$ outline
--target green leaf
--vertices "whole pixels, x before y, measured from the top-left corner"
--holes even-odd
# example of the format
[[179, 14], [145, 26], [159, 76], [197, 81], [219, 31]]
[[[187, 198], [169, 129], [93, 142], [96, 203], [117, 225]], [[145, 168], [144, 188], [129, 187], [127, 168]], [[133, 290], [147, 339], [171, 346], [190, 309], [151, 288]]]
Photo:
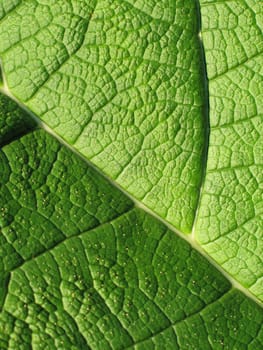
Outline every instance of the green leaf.
[[203, 22], [203, 29], [202, 33], [205, 47], [209, 84], [210, 122], [210, 133], [207, 168], [198, 217], [195, 230], [197, 239], [209, 255], [228, 272], [263, 302], [263, 207], [262, 203], [263, 193], [263, 65], [263, 8], [259, 1], [236, 1], [213, 3], [210, 6], [209, 1], [203, 1], [207, 5], [202, 8]]
[[16, 137], [18, 137], [32, 129], [37, 125], [31, 117], [24, 111], [18, 108], [17, 107], [16, 103], [6, 96], [1, 95], [0, 100], [0, 147], [7, 143], [11, 141]]
[[[193, 1], [100, 1], [2, 0], [0, 4], [0, 48], [4, 77], [1, 91], [0, 97], [0, 349], [183, 349], [241, 349], [258, 350], [263, 348], [262, 184], [262, 49], [263, 8], [257, 1], [200, 1], [200, 5]], [[199, 35], [201, 18], [203, 48]]]
[[[93, 170], [81, 159], [43, 130], [35, 130], [1, 148], [1, 198], [1, 239], [2, 263], [0, 273], [5, 285], [1, 288], [2, 311], [0, 315], [0, 344], [3, 349], [31, 348], [70, 349], [92, 348], [97, 349], [122, 349], [128, 347], [139, 349], [162, 348], [163, 343], [167, 349], [196, 349], [198, 344], [209, 349], [221, 344], [238, 345], [241, 350], [243, 345], [251, 343], [259, 346], [263, 345], [261, 333], [263, 318], [262, 309], [249, 299], [232, 288], [229, 282], [203, 257], [186, 242], [177, 236], [164, 225], [141, 210], [133, 208], [133, 203]], [[201, 335], [196, 338], [196, 326]]]
[[191, 231], [198, 199], [201, 179], [205, 129], [203, 112], [204, 104], [203, 80], [204, 70], [200, 64], [201, 48], [197, 35], [198, 29], [197, 5], [192, 1], [164, 1], [159, 5], [155, 0], [145, 7], [143, 2], [105, 0], [88, 2], [76, 1], [41, 2], [29, 1], [22, 3], [0, 22], [4, 29], [0, 35], [0, 49], [8, 85], [14, 95], [27, 106], [56, 133], [137, 199], [183, 231]]

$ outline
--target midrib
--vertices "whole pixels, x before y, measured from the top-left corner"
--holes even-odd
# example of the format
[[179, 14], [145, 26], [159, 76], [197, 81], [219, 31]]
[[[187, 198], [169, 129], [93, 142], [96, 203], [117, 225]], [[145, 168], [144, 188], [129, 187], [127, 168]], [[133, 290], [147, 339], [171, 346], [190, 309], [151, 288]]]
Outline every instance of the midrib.
[[[140, 202], [133, 196], [124, 189], [112, 179], [107, 176], [99, 169], [72, 146], [68, 144], [65, 140], [56, 133], [46, 124], [38, 117], [24, 104], [20, 101], [13, 95], [8, 87], [5, 75], [2, 68], [2, 73], [3, 83], [0, 87], [0, 92], [11, 98], [14, 101], [24, 110], [31, 116], [36, 123], [38, 127], [43, 129], [58, 140], [60, 143], [69, 149], [84, 161], [92, 168], [98, 173], [102, 176], [113, 186], [125, 194], [128, 198], [134, 202], [135, 206], [143, 210], [147, 213], [161, 222], [173, 232], [181, 238], [188, 242], [191, 246], [203, 256], [231, 283], [232, 287], [238, 289], [245, 295], [262, 307], [263, 307], [263, 303], [257, 299], [258, 298], [242, 285], [238, 282], [230, 275], [208, 255], [205, 251], [197, 242], [194, 235], [194, 231], [195, 225], [193, 227], [191, 234], [185, 234], [175, 228], [174, 226], [167, 222], [161, 217], [145, 205]], [[208, 141], [206, 146], [208, 150]], [[200, 194], [202, 190], [202, 186], [201, 185]], [[0, 63], [0, 69], [1, 67], [1, 61]]]

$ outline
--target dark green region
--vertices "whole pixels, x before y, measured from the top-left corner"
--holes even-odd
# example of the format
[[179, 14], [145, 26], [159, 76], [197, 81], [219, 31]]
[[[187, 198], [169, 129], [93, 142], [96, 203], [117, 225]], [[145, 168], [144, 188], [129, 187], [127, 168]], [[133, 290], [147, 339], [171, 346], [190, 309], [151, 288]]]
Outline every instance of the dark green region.
[[[13, 101], [8, 97], [0, 93], [0, 147], [8, 143], [18, 137], [28, 132], [36, 127], [36, 124], [32, 118], [22, 109], [18, 106], [16, 102]], [[0, 86], [2, 82], [2, 78], [0, 79]]]

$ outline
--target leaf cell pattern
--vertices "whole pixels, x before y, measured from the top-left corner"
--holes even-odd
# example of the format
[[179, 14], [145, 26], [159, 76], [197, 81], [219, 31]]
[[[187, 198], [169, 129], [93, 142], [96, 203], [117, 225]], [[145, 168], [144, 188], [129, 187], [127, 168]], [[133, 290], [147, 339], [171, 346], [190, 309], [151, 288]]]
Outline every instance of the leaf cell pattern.
[[[4, 350], [31, 349], [134, 349], [138, 350], [159, 349], [197, 350], [201, 349], [258, 350], [263, 348], [263, 314], [261, 303], [263, 299], [262, 192], [262, 91], [263, 11], [260, 2], [252, 0], [208, 1], [163, 1], [61, 0], [1, 0], [0, 5], [0, 52], [4, 77], [1, 89], [14, 97], [48, 126], [53, 135], [41, 130], [30, 116], [8, 97], [0, 94], [0, 348]], [[236, 288], [201, 254], [164, 224], [169, 223], [183, 233], [191, 232], [196, 241], [225, 271], [258, 299], [258, 304]], [[150, 208], [164, 223], [138, 207], [138, 202]], [[112, 179], [133, 196], [134, 202], [114, 186]], [[90, 166], [90, 162], [100, 169], [104, 176]], [[206, 87], [205, 68], [208, 80]]]

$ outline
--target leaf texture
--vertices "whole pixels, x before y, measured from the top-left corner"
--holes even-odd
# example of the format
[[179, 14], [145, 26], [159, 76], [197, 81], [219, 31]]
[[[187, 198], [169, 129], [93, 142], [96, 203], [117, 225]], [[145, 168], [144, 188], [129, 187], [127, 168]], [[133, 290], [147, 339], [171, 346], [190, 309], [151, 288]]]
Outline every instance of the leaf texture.
[[205, 5], [202, 9], [204, 45], [206, 49], [206, 56], [209, 84], [210, 122], [211, 127], [209, 144], [207, 168], [196, 228], [196, 238], [207, 252], [229, 273], [246, 287], [262, 301], [263, 295], [263, 209], [262, 203], [263, 193], [263, 95], [263, 14], [262, 5], [257, 1], [235, 1], [211, 3], [204, 1]]
[[[139, 349], [162, 348], [163, 341], [166, 349], [196, 349], [199, 343], [209, 350], [218, 344], [239, 345], [240, 350], [244, 344], [262, 345], [262, 330], [263, 314], [261, 308], [231, 287], [230, 283], [203, 257], [184, 241], [151, 216], [138, 209], [134, 209], [132, 203], [85, 164], [78, 156], [71, 152], [43, 130], [36, 130], [3, 147], [1, 153], [2, 159], [1, 202], [6, 204], [1, 209], [1, 246], [3, 259], [0, 279], [6, 281], [2, 294], [2, 311], [0, 315], [0, 343], [2, 349], [47, 349], [117, 349], [132, 348]], [[198, 325], [201, 338], [196, 334], [195, 325]]]
[[[263, 330], [262, 191], [262, 90], [263, 10], [260, 2], [252, 0], [210, 1], [175, 1], [51, 0], [1, 0], [0, 5], [0, 54], [4, 76], [1, 91], [17, 100], [24, 110], [8, 97], [0, 95], [0, 350], [76, 349], [138, 349], [198, 350], [202, 349], [257, 350], [263, 348]], [[24, 108], [34, 113], [29, 115]]]
[[14, 95], [33, 111], [59, 135], [95, 164], [101, 170], [140, 201], [183, 231], [190, 232], [195, 215], [201, 179], [205, 129], [203, 112], [204, 104], [203, 78], [204, 74], [201, 63], [201, 48], [198, 37], [198, 23], [196, 1], [153, 1], [147, 5], [140, 1], [73, 1], [30, 1], [22, 2], [3, 19], [0, 50], [7, 81]]

